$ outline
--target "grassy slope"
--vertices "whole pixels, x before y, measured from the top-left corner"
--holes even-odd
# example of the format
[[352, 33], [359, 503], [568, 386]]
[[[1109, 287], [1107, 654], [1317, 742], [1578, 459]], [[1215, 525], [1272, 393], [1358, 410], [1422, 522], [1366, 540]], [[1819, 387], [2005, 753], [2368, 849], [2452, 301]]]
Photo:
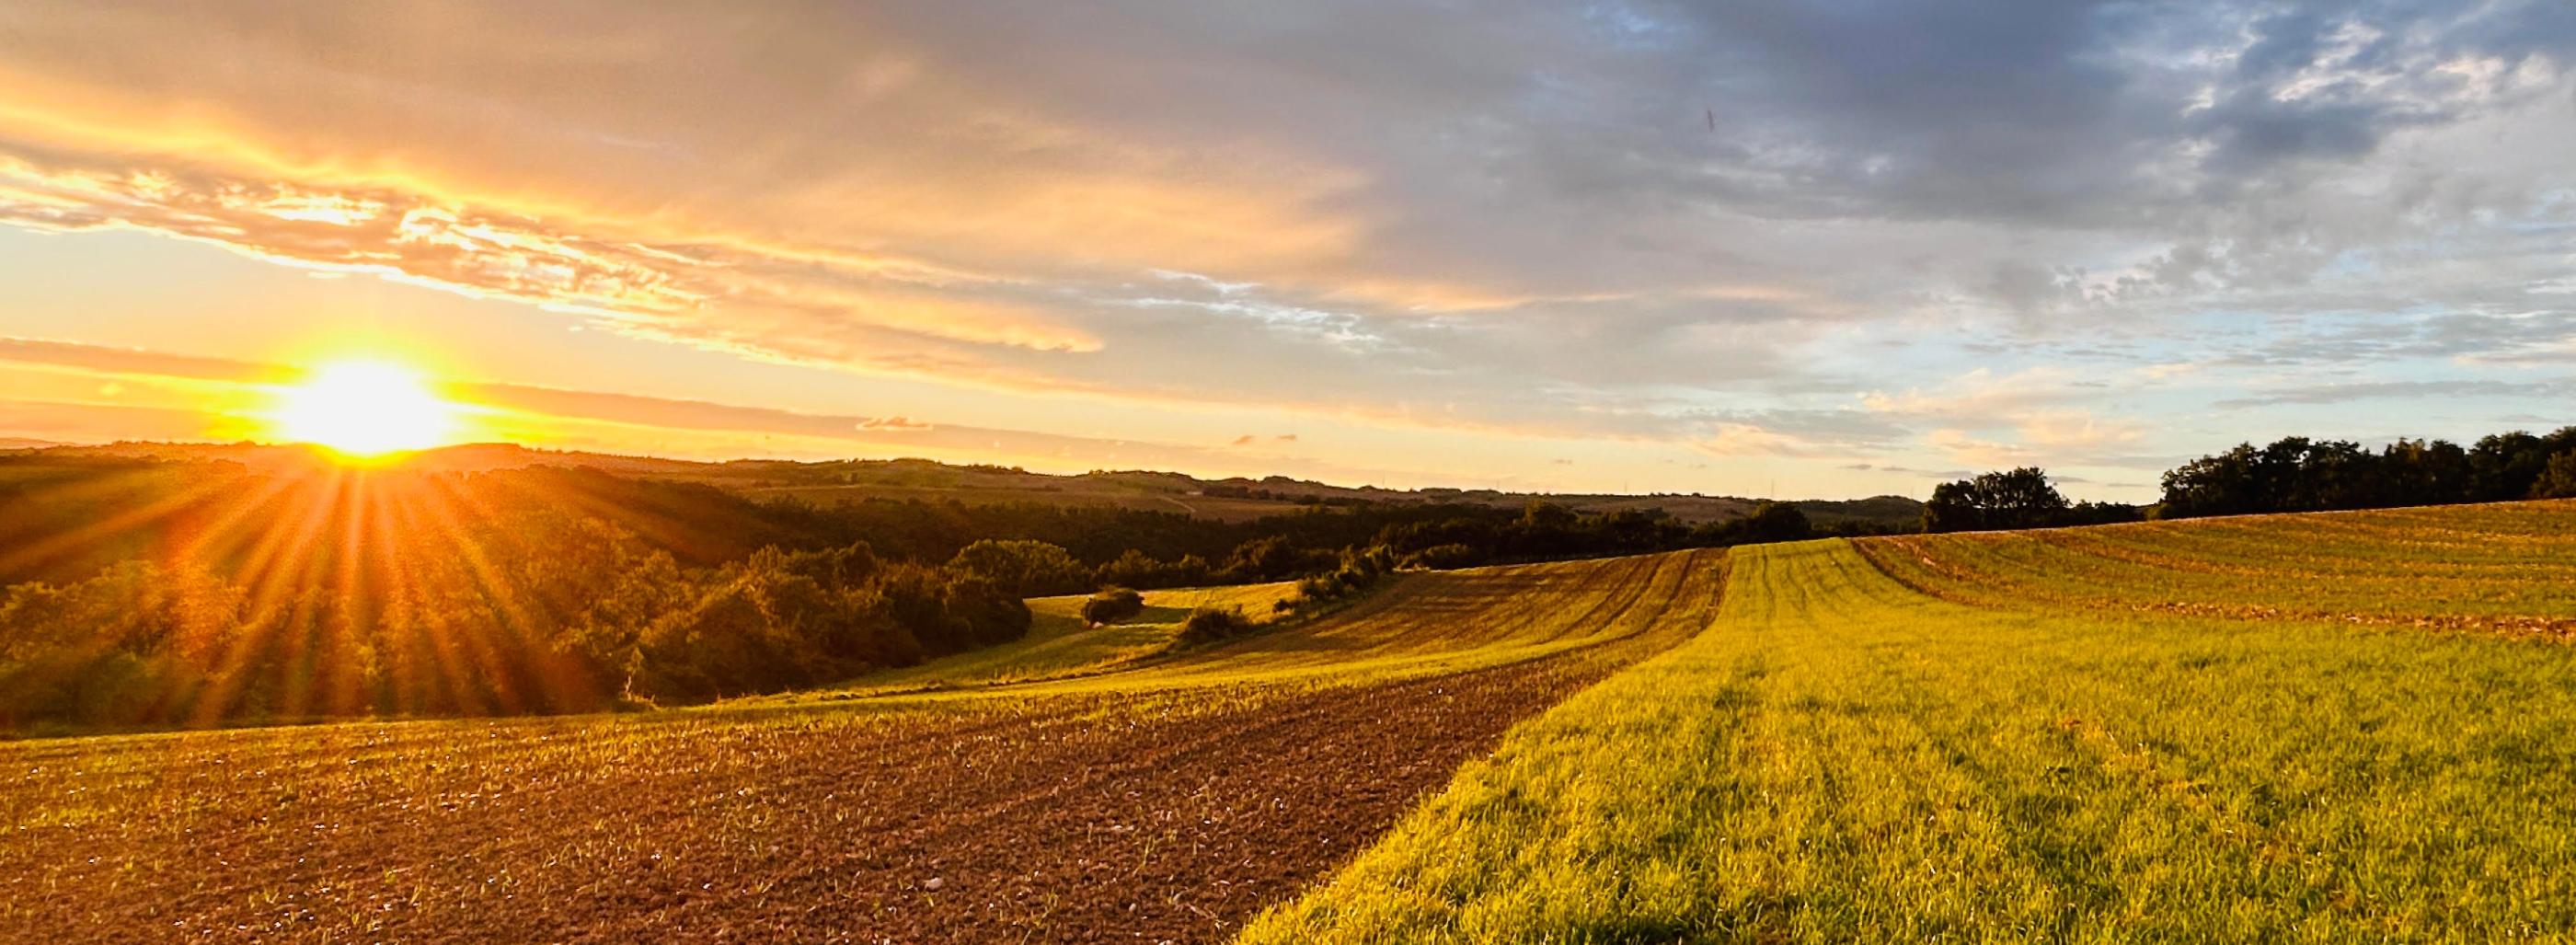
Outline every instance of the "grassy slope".
[[2576, 650], [2477, 634], [2437, 634], [2315, 621], [2221, 620], [2128, 609], [1982, 610], [1924, 596], [1886, 577], [1845, 542], [1739, 549], [1718, 625], [1678, 649], [1620, 675], [1515, 730], [1492, 760], [1474, 764], [1327, 887], [1254, 923], [1249, 942], [1655, 942], [1709, 940], [2313, 941], [2382, 938], [2470, 942], [2565, 935], [2576, 922], [2576, 795]]
[[1147, 610], [1133, 621], [1091, 628], [1078, 615], [1087, 594], [1030, 599], [1033, 621], [1029, 635], [1021, 640], [930, 661], [921, 665], [869, 674], [844, 687], [850, 692], [868, 693], [1013, 683], [1098, 672], [1150, 655], [1169, 645], [1190, 612], [1200, 606], [1239, 608], [1256, 621], [1267, 621], [1274, 613], [1273, 602], [1294, 597], [1296, 582], [1171, 589], [1144, 592]]
[[[901, 687], [870, 676], [857, 691], [808, 693], [746, 703], [862, 698], [881, 703], [1066, 694], [1129, 693], [1193, 687], [1252, 685], [1347, 685], [1505, 665], [1617, 639], [1646, 636], [1665, 643], [1705, 627], [1722, 578], [1724, 551], [1706, 550], [1622, 558], [1409, 574], [1340, 611], [1278, 631], [1168, 657], [1120, 663], [1131, 647], [1160, 648], [1169, 627], [1092, 631], [1093, 636], [1049, 635], [984, 654], [970, 654], [926, 666], [929, 671], [963, 683], [995, 679], [1028, 680], [1009, 686], [923, 689], [923, 679]], [[1270, 598], [1265, 585], [1225, 592], [1249, 602]]]
[[2576, 621], [2576, 500], [2357, 512], [2261, 516], [2008, 533], [1894, 537], [1863, 540], [1861, 550], [1903, 583], [1963, 603], [2020, 609], [2157, 610], [2230, 616], [2300, 616], [2358, 622], [2515, 629]]

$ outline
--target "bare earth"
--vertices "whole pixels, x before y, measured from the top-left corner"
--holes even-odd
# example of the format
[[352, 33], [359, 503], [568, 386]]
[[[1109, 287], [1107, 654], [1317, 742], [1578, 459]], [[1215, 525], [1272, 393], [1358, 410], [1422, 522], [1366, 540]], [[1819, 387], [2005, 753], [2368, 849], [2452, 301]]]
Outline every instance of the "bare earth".
[[[602, 723], [559, 720], [274, 730], [212, 749], [179, 735], [112, 770], [86, 770], [97, 757], [60, 743], [0, 746], [0, 769], [21, 782], [0, 799], [0, 939], [12, 941], [478, 941], [1213, 942], [1336, 866], [1510, 726], [1645, 652], [1643, 647], [1613, 644], [1502, 668], [1368, 686], [1206, 690], [1150, 698], [1058, 697], [948, 713], [780, 713], [778, 720]], [[83, 806], [85, 791], [149, 792], [154, 802]]]

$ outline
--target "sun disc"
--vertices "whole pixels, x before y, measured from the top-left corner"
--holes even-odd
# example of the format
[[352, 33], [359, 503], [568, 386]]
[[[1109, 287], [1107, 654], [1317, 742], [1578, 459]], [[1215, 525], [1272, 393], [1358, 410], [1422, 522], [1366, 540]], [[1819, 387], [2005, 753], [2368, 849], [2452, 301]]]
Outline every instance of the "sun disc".
[[277, 434], [285, 439], [319, 445], [345, 455], [364, 458], [449, 444], [457, 426], [455, 406], [441, 399], [418, 374], [400, 365], [376, 361], [343, 361], [319, 367], [306, 382], [282, 391], [280, 406], [273, 418]]

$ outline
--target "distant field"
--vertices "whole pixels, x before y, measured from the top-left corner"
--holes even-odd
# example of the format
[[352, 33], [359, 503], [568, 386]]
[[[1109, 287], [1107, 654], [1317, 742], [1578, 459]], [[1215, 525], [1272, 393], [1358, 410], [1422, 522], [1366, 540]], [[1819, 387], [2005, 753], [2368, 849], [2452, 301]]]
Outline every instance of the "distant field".
[[2231, 518], [2024, 532], [1891, 537], [1862, 540], [1857, 547], [1890, 576], [1927, 593], [1967, 603], [2012, 608], [2142, 609], [2255, 618], [2294, 617], [2527, 632], [2576, 633], [2576, 500], [2491, 505]]
[[[1130, 693], [1205, 686], [1349, 684], [1452, 673], [1520, 662], [1608, 642], [1651, 636], [1659, 647], [1707, 624], [1724, 577], [1725, 551], [1703, 550], [1622, 558], [1406, 574], [1344, 610], [1296, 628], [1130, 665], [1126, 662], [1162, 648], [1190, 605], [1253, 606], [1282, 596], [1290, 586], [1278, 584], [1149, 593], [1149, 622], [1086, 631], [1042, 618], [1049, 628], [1027, 640], [859, 680], [853, 685], [881, 702], [1108, 692]], [[1040, 612], [1068, 610], [1077, 598], [1045, 598], [1032, 602]], [[786, 702], [844, 698], [852, 693], [829, 691], [777, 697]], [[1001, 690], [982, 688], [993, 681], [1016, 684]]]
[[851, 682], [841, 693], [869, 694], [1017, 683], [1087, 674], [1115, 668], [1166, 650], [1190, 612], [1200, 606], [1237, 608], [1256, 621], [1268, 621], [1274, 614], [1274, 602], [1294, 597], [1296, 582], [1172, 589], [1143, 592], [1148, 609], [1134, 620], [1092, 628], [1078, 614], [1088, 594], [1030, 599], [1033, 618], [1029, 635], [1021, 640], [934, 660], [921, 665], [873, 673]]
[[1244, 942], [2441, 941], [2565, 940], [2576, 927], [2576, 649], [2514, 629], [2568, 618], [2576, 505], [2534, 504], [2123, 526], [2044, 533], [1821, 542], [1737, 549], [1719, 619], [1706, 633], [1523, 724], [1325, 887], [1258, 920]]
[[[1105, 674], [1083, 674], [1118, 645], [1073, 642], [1062, 627], [986, 662], [933, 664], [927, 672], [960, 683], [1041, 677], [1035, 681], [876, 698], [757, 700], [621, 716], [352, 724], [0, 743], [0, 940], [79, 942], [237, 941], [876, 940], [908, 941], [1221, 940], [1261, 907], [1284, 900], [1349, 856], [1512, 723], [1707, 625], [1723, 573], [1721, 552], [1702, 553], [1413, 575], [1325, 619]], [[1277, 595], [1272, 586], [1202, 592], [1250, 603]], [[1177, 609], [1191, 593], [1153, 601]]]

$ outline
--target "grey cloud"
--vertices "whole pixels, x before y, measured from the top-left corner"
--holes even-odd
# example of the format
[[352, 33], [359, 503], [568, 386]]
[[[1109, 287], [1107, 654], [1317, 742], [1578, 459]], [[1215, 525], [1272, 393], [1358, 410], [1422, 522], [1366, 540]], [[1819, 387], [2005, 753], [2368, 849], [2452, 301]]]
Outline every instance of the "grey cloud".
[[2228, 356], [2227, 363], [2258, 366], [2314, 364], [2339, 365], [2408, 360], [2474, 358], [2509, 361], [2562, 362], [2570, 355], [2562, 348], [2576, 342], [2576, 311], [2545, 311], [2511, 315], [2474, 312], [2454, 312], [2425, 316], [2393, 314], [2360, 317], [2334, 314], [2296, 319], [2297, 331]]
[[2513, 398], [2565, 398], [2576, 395], [2576, 379], [2563, 378], [2540, 381], [2448, 380], [2392, 381], [2316, 385], [2269, 390], [2251, 396], [2219, 400], [2212, 407], [2230, 409], [2295, 404], [2337, 404], [2363, 400], [2414, 398], [2508, 397]]

